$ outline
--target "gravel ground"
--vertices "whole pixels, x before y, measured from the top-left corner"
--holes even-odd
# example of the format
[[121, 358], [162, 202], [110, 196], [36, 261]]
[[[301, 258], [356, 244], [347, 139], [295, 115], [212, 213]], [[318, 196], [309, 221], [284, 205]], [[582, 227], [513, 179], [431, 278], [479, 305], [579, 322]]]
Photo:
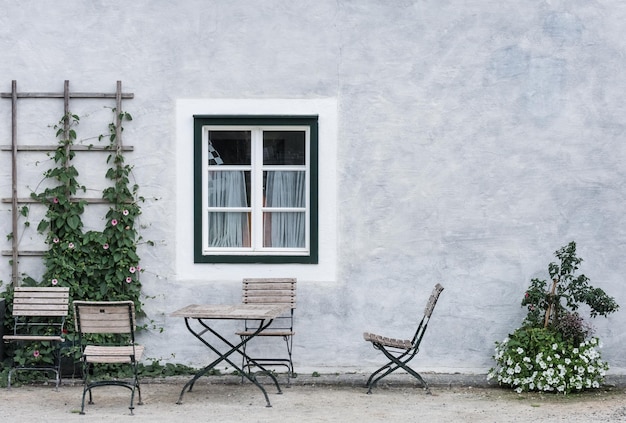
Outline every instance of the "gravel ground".
[[86, 415], [79, 415], [82, 388], [79, 382], [65, 381], [57, 392], [49, 385], [26, 385], [0, 390], [0, 414], [2, 422], [106, 422], [113, 421], [152, 422], [193, 422], [208, 421], [231, 422], [378, 422], [387, 421], [410, 422], [566, 422], [570, 423], [613, 422], [626, 422], [626, 389], [621, 386], [606, 386], [597, 390], [567, 396], [550, 394], [519, 394], [493, 386], [473, 386], [449, 383], [432, 383], [431, 396], [418, 386], [406, 381], [406, 376], [383, 383], [369, 396], [362, 385], [366, 377], [360, 374], [347, 377], [333, 376], [317, 378], [296, 378], [292, 386], [283, 388], [283, 395], [277, 395], [275, 387], [265, 384], [273, 407], [267, 407], [261, 391], [249, 383], [240, 384], [237, 377], [206, 377], [199, 380], [192, 392], [185, 393], [183, 404], [175, 404], [186, 379], [182, 377], [143, 381], [142, 389], [144, 404], [136, 408], [132, 417], [128, 411], [129, 391], [118, 387], [104, 387], [94, 390], [94, 404], [86, 406]]

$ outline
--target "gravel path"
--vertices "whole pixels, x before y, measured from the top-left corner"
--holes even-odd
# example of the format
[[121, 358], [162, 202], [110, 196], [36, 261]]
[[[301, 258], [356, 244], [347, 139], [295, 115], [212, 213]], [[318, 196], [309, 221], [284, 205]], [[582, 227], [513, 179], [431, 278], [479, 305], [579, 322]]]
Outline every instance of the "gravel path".
[[64, 384], [58, 392], [49, 386], [24, 386], [0, 390], [0, 414], [2, 422], [136, 422], [183, 422], [194, 423], [204, 421], [233, 422], [380, 422], [387, 421], [410, 422], [555, 422], [581, 423], [602, 422], [626, 422], [626, 390], [622, 387], [605, 388], [590, 392], [565, 396], [550, 394], [519, 394], [495, 387], [469, 387], [439, 386], [433, 387], [431, 396], [418, 387], [405, 384], [382, 385], [370, 396], [362, 386], [304, 383], [299, 383], [283, 390], [285, 394], [277, 395], [274, 388], [266, 384], [272, 405], [271, 409], [265, 406], [265, 401], [260, 391], [249, 383], [243, 384], [208, 377], [198, 381], [193, 391], [185, 394], [183, 405], [175, 404], [185, 380], [173, 379], [143, 384], [144, 405], [136, 407], [134, 416], [130, 416], [128, 408], [129, 390], [117, 387], [105, 387], [94, 390], [95, 404], [86, 406], [86, 416], [79, 415], [82, 387], [78, 384]]

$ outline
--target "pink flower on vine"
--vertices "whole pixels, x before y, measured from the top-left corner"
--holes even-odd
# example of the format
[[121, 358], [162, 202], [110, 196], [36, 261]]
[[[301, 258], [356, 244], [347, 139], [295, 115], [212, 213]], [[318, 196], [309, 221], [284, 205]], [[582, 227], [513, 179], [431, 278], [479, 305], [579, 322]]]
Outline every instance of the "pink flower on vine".
[[112, 219], [111, 221], [111, 225], [114, 226], [116, 226], [118, 222], [116, 219]]
[[129, 271], [132, 275], [133, 274], [135, 273], [137, 269], [133, 266], [132, 265], [129, 269]]
[[54, 204], [58, 204], [59, 202], [59, 200], [56, 196], [54, 199], [53, 197], [53, 202]]
[[37, 358], [41, 355], [40, 354], [39, 350], [35, 350], [33, 353], [33, 355], [36, 359]]
[[110, 249], [109, 248], [109, 244], [107, 243], [106, 243], [103, 245], [103, 249], [106, 250]]
[[70, 242], [68, 245], [69, 250], [70, 249], [73, 249], [75, 247], [74, 243]]
[[58, 244], [60, 241], [60, 239], [56, 237], [54, 238], [53, 239], [53, 243]]
[[122, 213], [125, 217], [126, 216], [129, 214], [129, 211], [125, 209], [125, 211], [124, 209]]
[[126, 283], [130, 284], [132, 282], [132, 278], [131, 277], [127, 277], [126, 279]]
[[55, 278], [51, 280], [51, 284], [54, 286], [56, 286], [58, 284], [58, 280]]

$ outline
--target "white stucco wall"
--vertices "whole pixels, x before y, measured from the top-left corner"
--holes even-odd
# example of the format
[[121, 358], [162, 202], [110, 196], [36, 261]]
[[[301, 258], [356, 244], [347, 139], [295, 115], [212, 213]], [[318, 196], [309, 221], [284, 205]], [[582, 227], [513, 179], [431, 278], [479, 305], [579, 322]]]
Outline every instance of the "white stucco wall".
[[[554, 251], [574, 239], [578, 244], [584, 273], [626, 307], [624, 287], [626, 231], [622, 214], [626, 201], [624, 127], [626, 4], [620, 1], [473, 1], [408, 0], [214, 1], [0, 1], [0, 92], [10, 92], [11, 80], [17, 80], [19, 91], [60, 91], [67, 78], [73, 91], [112, 92], [118, 79], [135, 98], [124, 103], [134, 119], [124, 130], [124, 141], [136, 147], [128, 157], [146, 202], [142, 213], [143, 237], [157, 242], [155, 247], [141, 247], [146, 312], [162, 330], [143, 335], [148, 357], [190, 364], [203, 364], [203, 349], [187, 335], [182, 322], [167, 315], [187, 303], [239, 301], [241, 277], [271, 274], [300, 277], [294, 357], [298, 371], [363, 371], [378, 365], [380, 358], [360, 337], [366, 329], [404, 338], [414, 328], [431, 287], [438, 281], [446, 287], [421, 350], [421, 368], [438, 371], [485, 372], [492, 364], [493, 343], [518, 326], [524, 314], [519, 304], [531, 277], [545, 278]], [[324, 128], [336, 144], [325, 144], [332, 165], [323, 177], [321, 211], [329, 226], [321, 225], [321, 266], [194, 265], [190, 260], [189, 190], [190, 116], [183, 116], [190, 104], [250, 104], [264, 99], [278, 109], [276, 98], [334, 108], [333, 128]], [[626, 373], [626, 358], [623, 354], [625, 312], [593, 321], [614, 373]], [[57, 110], [20, 108], [19, 122], [36, 121], [38, 126], [20, 126], [21, 140], [43, 137], [53, 141], [51, 128], [62, 113], [62, 103]], [[10, 101], [0, 100], [0, 145], [10, 143]], [[10, 197], [9, 154], [1, 152], [0, 197]], [[0, 235], [10, 232], [9, 205], [0, 203]], [[99, 105], [84, 104], [79, 112], [109, 119]], [[0, 280], [11, 278], [7, 260], [0, 260]], [[36, 272], [36, 264], [24, 261], [22, 270]], [[27, 185], [35, 186], [40, 179], [35, 171]], [[0, 249], [7, 250], [11, 244], [2, 235]]]

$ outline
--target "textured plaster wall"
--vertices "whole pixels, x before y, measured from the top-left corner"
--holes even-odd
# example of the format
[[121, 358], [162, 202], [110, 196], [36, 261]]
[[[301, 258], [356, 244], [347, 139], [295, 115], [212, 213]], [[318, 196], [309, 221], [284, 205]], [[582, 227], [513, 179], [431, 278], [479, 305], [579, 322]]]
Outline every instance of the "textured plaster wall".
[[[367, 370], [381, 359], [360, 337], [364, 329], [401, 337], [410, 335], [432, 286], [439, 281], [446, 287], [420, 353], [422, 368], [438, 371], [483, 372], [492, 365], [493, 344], [519, 325], [524, 314], [519, 304], [531, 277], [545, 278], [554, 251], [574, 239], [578, 244], [584, 273], [626, 307], [624, 287], [626, 230], [622, 213], [626, 203], [625, 170], [625, 92], [626, 4], [618, 0], [588, 1], [377, 1], [373, 0], [249, 1], [18, 1], [0, 0], [0, 91], [8, 92], [13, 78], [22, 91], [60, 91], [66, 78], [74, 91], [113, 91], [117, 79], [136, 97], [124, 106], [135, 118], [124, 132], [126, 142], [136, 147], [130, 157], [142, 195], [148, 199], [143, 210], [144, 238], [154, 240], [157, 247], [141, 249], [147, 313], [163, 331], [143, 335], [149, 357], [193, 364], [206, 363], [202, 348], [186, 334], [183, 324], [167, 314], [190, 302], [238, 302], [241, 277], [259, 274], [296, 275], [300, 281], [295, 360], [299, 371]], [[190, 177], [188, 169], [175, 167], [191, 139], [181, 139], [177, 121], [177, 101], [192, 99], [333, 99], [337, 105], [335, 165], [322, 208], [335, 234], [320, 233], [332, 241], [334, 276], [317, 277], [316, 268], [215, 266], [176, 262], [177, 251], [191, 248], [192, 234], [175, 231], [181, 217], [178, 186]], [[613, 372], [626, 373], [626, 359], [622, 353], [626, 315], [623, 311], [594, 322]], [[54, 138], [48, 125], [57, 121], [63, 108], [38, 110], [25, 107], [20, 109], [20, 125], [20, 138]], [[10, 142], [10, 101], [0, 101], [0, 144]], [[0, 164], [0, 196], [10, 197], [9, 157], [3, 151]], [[0, 203], [0, 234], [10, 232], [9, 206]], [[86, 104], [80, 111], [102, 118], [101, 105]], [[11, 270], [3, 259], [0, 278], [7, 282]], [[37, 273], [37, 264], [28, 262], [21, 269]], [[34, 188], [40, 179], [35, 171], [27, 185]], [[94, 178], [91, 166], [85, 166], [85, 178]], [[25, 159], [26, 164], [37, 171], [34, 159]], [[2, 236], [1, 249], [11, 246]]]

